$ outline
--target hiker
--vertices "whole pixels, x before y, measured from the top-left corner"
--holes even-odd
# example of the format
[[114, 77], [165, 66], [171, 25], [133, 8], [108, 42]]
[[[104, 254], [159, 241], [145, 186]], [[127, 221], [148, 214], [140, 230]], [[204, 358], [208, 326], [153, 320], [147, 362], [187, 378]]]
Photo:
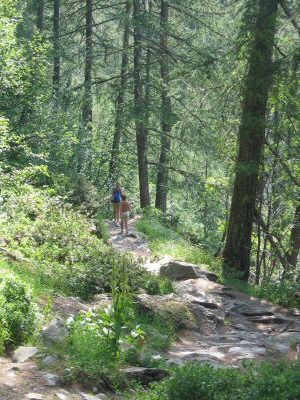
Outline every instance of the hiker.
[[127, 200], [126, 194], [123, 193], [122, 195], [121, 210], [121, 234], [123, 234], [125, 227], [125, 232], [127, 236], [128, 234], [128, 226], [129, 214], [132, 208], [132, 205]]
[[114, 209], [114, 220], [113, 220], [116, 226], [119, 226], [120, 217], [121, 209], [122, 193], [122, 189], [119, 183], [117, 182], [113, 190], [112, 195], [111, 201], [112, 201]]

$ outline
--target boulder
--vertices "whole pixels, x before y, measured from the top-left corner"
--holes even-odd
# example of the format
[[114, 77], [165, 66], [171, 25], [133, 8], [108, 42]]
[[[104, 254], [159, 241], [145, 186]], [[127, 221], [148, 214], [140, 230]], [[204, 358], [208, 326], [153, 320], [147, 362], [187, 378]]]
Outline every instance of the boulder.
[[174, 294], [164, 295], [156, 295], [140, 294], [135, 297], [138, 309], [143, 313], [146, 313], [154, 315], [158, 315], [164, 320], [168, 321], [172, 321], [177, 329], [197, 329], [197, 325], [194, 320], [193, 316], [189, 310], [188, 306], [181, 298]]
[[43, 328], [42, 335], [42, 340], [46, 347], [50, 347], [55, 344], [64, 342], [68, 335], [68, 330], [65, 323], [63, 319], [59, 318], [56, 318], [50, 322], [48, 326]]
[[154, 381], [159, 381], [163, 379], [169, 375], [168, 371], [166, 369], [160, 368], [156, 368], [134, 367], [128, 367], [121, 370], [127, 380], [131, 380], [138, 381], [144, 385], [146, 385]]
[[81, 392], [82, 393], [80, 393], [83, 399], [86, 400], [106, 400], [107, 398], [108, 397], [104, 394], [103, 393], [95, 395], [92, 395]]
[[44, 396], [42, 394], [36, 393], [27, 393], [29, 394], [25, 394], [25, 399], [34, 400], [44, 400]]
[[63, 389], [60, 389], [60, 391], [55, 393], [56, 398], [59, 400], [70, 400], [71, 398], [71, 394], [67, 391]]
[[175, 260], [172, 260], [160, 266], [160, 276], [167, 277], [171, 280], [177, 281], [184, 280], [202, 278], [215, 282], [217, 281], [217, 275], [208, 271], [204, 266], [200, 266], [193, 264]]
[[60, 380], [58, 376], [50, 373], [47, 373], [43, 374], [43, 377], [46, 382], [48, 386], [55, 387], [53, 386], [58, 386], [60, 382]]
[[51, 355], [47, 356], [42, 360], [43, 366], [47, 367], [51, 366], [56, 363], [59, 359], [60, 358], [56, 355]]
[[15, 363], [22, 363], [33, 357], [38, 354], [38, 349], [35, 347], [28, 347], [20, 346], [14, 353], [12, 361]]

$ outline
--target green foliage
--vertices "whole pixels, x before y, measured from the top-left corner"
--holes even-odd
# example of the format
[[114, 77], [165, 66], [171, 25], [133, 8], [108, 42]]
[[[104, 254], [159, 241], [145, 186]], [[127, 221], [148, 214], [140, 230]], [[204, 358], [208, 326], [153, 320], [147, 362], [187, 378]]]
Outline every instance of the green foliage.
[[36, 326], [37, 310], [30, 293], [27, 288], [13, 277], [10, 277], [1, 279], [0, 286], [0, 348], [1, 354], [8, 346], [15, 347], [26, 342], [33, 334]]
[[149, 241], [152, 252], [155, 257], [170, 256], [173, 258], [200, 265], [201, 264], [209, 265], [213, 270], [220, 274], [221, 272], [221, 262], [206, 251], [199, 245], [195, 245], [183, 238], [179, 232], [169, 227], [162, 224], [157, 216], [157, 212], [152, 213], [152, 210], [148, 210], [142, 218], [137, 223], [137, 229], [146, 234]]
[[149, 274], [149, 276], [148, 277], [146, 273], [143, 283], [143, 288], [146, 290], [147, 294], [154, 295], [163, 295], [167, 294], [174, 293], [175, 290], [173, 286], [171, 281], [167, 278], [164, 278], [158, 277], [154, 275]]
[[230, 286], [234, 287], [239, 290], [251, 296], [268, 300], [275, 304], [277, 304], [286, 307], [295, 307], [299, 308], [300, 304], [300, 300], [296, 295], [299, 290], [299, 284], [296, 282], [288, 282], [290, 281], [282, 282], [273, 281], [267, 282], [263, 282], [259, 285], [255, 285], [251, 283], [247, 283], [243, 282], [236, 277], [230, 276], [223, 277], [223, 283]]
[[259, 365], [255, 364], [247, 364], [243, 370], [228, 368], [215, 368], [207, 364], [193, 363], [188, 363], [181, 367], [173, 370], [171, 377], [162, 383], [154, 385], [152, 389], [149, 393], [141, 392], [134, 398], [144, 400], [253, 400], [276, 400], [297, 399], [300, 394], [300, 383], [298, 371], [299, 367], [299, 362], [291, 363], [281, 362], [277, 364], [263, 363]]
[[135, 291], [142, 282], [143, 271], [135, 265], [130, 256], [118, 255], [100, 239], [90, 233], [91, 222], [82, 214], [72, 208], [71, 204], [65, 202], [63, 198], [53, 195], [53, 191], [39, 191], [27, 185], [21, 187], [18, 194], [7, 192], [0, 205], [1, 218], [0, 227], [0, 237], [4, 240], [7, 250], [25, 261], [22, 266], [29, 273], [36, 276], [45, 287], [51, 287], [55, 290], [70, 295], [74, 295], [86, 299], [96, 293], [111, 292], [111, 274], [114, 264], [125, 265], [128, 270], [129, 283]]

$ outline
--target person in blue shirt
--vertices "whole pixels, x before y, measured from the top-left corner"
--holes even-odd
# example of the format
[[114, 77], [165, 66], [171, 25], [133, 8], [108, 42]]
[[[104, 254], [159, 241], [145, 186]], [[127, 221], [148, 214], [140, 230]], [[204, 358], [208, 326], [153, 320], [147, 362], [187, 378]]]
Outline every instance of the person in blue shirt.
[[112, 200], [114, 211], [114, 220], [113, 220], [116, 226], [119, 226], [120, 217], [121, 211], [122, 191], [122, 189], [118, 181], [113, 189], [112, 196]]

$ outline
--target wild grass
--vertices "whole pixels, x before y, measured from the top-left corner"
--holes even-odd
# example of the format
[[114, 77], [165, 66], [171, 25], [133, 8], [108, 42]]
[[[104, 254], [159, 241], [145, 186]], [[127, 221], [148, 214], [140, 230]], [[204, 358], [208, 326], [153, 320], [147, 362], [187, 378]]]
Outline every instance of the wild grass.
[[221, 264], [220, 260], [214, 257], [202, 248], [201, 245], [194, 245], [183, 237], [171, 227], [165, 226], [159, 219], [159, 217], [149, 209], [137, 223], [137, 229], [146, 235], [154, 258], [160, 258], [164, 256], [169, 256], [173, 258], [198, 265], [205, 264], [212, 270], [221, 275]]

